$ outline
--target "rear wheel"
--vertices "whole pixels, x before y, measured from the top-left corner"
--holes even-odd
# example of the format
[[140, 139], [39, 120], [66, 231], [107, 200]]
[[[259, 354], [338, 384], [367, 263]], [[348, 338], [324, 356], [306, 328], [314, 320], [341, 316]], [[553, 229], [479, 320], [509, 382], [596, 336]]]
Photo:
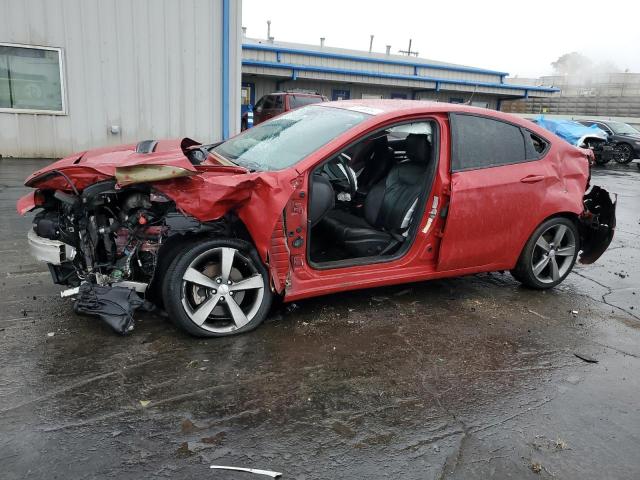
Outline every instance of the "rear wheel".
[[554, 287], [563, 281], [572, 269], [575, 263], [579, 249], [579, 235], [576, 225], [569, 219], [562, 217], [555, 217], [544, 222], [536, 230], [526, 244], [515, 268], [511, 273], [518, 281], [529, 287], [537, 289], [546, 289]]
[[267, 271], [254, 248], [246, 242], [229, 239], [203, 240], [179, 252], [166, 273], [163, 284], [163, 299], [168, 313], [173, 322], [193, 335], [205, 337], [225, 336], [248, 331], [257, 327], [266, 317], [271, 306], [272, 298]]

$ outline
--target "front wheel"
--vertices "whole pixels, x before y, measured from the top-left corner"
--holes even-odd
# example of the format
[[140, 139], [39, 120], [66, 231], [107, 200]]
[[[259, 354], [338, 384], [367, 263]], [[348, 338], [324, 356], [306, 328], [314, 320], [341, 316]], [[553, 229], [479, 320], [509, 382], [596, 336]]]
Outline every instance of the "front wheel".
[[616, 162], [620, 164], [627, 164], [633, 160], [634, 152], [633, 148], [628, 144], [622, 143], [615, 146], [618, 153], [616, 157]]
[[273, 296], [269, 286], [268, 272], [254, 248], [247, 242], [230, 239], [212, 239], [189, 245], [183, 251], [178, 253], [166, 273], [163, 283], [163, 298], [169, 316], [177, 325], [193, 335], [203, 337], [219, 337], [245, 332], [256, 328], [266, 317], [270, 308]]
[[525, 246], [515, 268], [511, 273], [517, 280], [529, 287], [537, 289], [546, 289], [554, 287], [563, 281], [573, 268], [579, 251], [579, 234], [575, 223], [565, 217], [556, 217], [543, 222], [532, 235]]

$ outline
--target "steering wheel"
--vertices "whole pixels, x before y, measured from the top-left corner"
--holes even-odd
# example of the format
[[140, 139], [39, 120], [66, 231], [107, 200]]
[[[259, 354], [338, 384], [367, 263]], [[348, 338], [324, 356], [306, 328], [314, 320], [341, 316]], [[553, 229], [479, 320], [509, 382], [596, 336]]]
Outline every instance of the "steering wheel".
[[349, 185], [349, 191], [351, 198], [355, 197], [357, 190], [357, 178], [353, 169], [349, 166], [348, 162], [348, 158], [344, 155], [340, 154], [338, 157], [338, 166], [341, 167], [340, 169], [345, 176]]

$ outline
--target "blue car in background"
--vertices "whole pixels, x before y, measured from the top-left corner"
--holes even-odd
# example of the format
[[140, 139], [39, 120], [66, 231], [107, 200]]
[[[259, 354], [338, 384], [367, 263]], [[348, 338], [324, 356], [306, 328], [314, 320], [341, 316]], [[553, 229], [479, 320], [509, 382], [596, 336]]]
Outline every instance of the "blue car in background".
[[542, 116], [531, 119], [531, 121], [551, 132], [573, 145], [583, 148], [587, 148], [593, 150], [595, 161], [598, 165], [603, 165], [616, 158], [618, 152], [613, 144], [609, 142], [608, 134], [606, 132], [594, 125], [590, 126], [586, 126], [576, 121], [551, 118]]

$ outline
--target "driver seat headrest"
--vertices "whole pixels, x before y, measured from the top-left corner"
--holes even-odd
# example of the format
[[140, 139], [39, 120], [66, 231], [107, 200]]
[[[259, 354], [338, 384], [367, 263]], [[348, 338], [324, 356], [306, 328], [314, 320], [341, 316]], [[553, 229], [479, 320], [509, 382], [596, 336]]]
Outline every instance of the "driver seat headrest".
[[425, 163], [429, 163], [431, 158], [431, 143], [429, 140], [428, 135], [424, 134], [408, 134], [405, 141], [406, 145], [405, 149], [408, 159], [413, 162]]

